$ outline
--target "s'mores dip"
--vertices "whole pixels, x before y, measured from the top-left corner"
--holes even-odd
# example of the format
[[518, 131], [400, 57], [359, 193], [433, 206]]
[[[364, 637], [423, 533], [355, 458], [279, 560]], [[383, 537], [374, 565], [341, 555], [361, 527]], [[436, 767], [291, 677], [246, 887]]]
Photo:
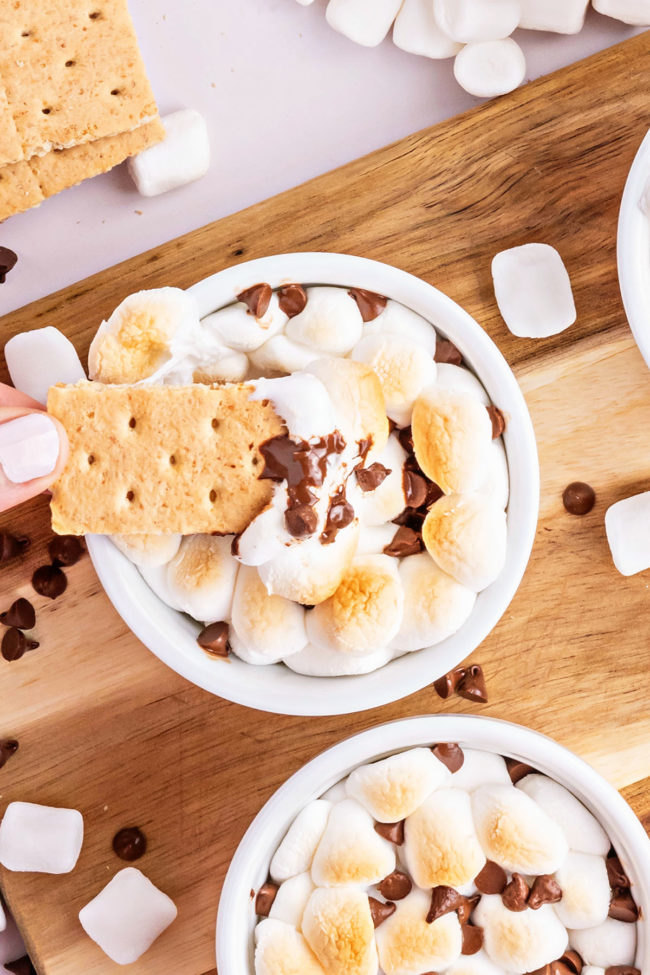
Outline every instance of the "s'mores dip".
[[292, 971], [316, 975], [498, 975], [502, 973], [545, 975], [641, 975], [635, 967], [638, 909], [629, 880], [605, 830], [591, 812], [563, 786], [520, 761], [453, 743], [440, 743], [416, 747], [360, 767], [300, 811], [271, 858], [268, 881], [253, 893], [256, 918], [254, 975], [280, 975]]
[[276, 289], [261, 281], [234, 296], [236, 301], [200, 319], [193, 295], [171, 287], [128, 296], [97, 332], [88, 356], [90, 382], [51, 389], [47, 408], [67, 426], [72, 459], [52, 495], [53, 526], [58, 533], [108, 533], [163, 602], [199, 622], [198, 646], [217, 659], [233, 654], [253, 665], [283, 663], [294, 672], [322, 677], [373, 672], [395, 657], [438, 644], [457, 631], [471, 615], [478, 593], [496, 581], [505, 563], [509, 477], [502, 435], [508, 421], [456, 348], [435, 325], [396, 301], [363, 289], [288, 283]]

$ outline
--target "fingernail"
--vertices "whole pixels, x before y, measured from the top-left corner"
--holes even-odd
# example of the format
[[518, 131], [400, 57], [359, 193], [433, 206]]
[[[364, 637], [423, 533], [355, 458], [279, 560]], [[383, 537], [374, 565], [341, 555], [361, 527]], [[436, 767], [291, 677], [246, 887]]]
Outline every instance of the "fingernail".
[[60, 446], [57, 428], [51, 419], [44, 413], [32, 413], [0, 424], [0, 463], [8, 480], [14, 483], [22, 483], [51, 473], [56, 467]]

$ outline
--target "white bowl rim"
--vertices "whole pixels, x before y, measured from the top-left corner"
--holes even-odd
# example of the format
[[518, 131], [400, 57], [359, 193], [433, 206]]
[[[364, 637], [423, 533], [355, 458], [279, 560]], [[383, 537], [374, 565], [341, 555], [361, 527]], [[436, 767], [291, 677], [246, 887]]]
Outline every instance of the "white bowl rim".
[[415, 746], [451, 741], [526, 762], [566, 787], [596, 815], [608, 834], [632, 881], [636, 900], [641, 909], [642, 919], [637, 925], [637, 965], [643, 973], [650, 971], [650, 840], [635, 813], [615, 788], [581, 758], [554, 740], [532, 729], [503, 720], [476, 715], [438, 714], [404, 718], [378, 725], [335, 744], [301, 767], [269, 798], [246, 831], [230, 864], [221, 893], [216, 928], [216, 962], [220, 975], [252, 975], [252, 935], [255, 919], [252, 894], [267, 878], [270, 859], [297, 813], [311, 800], [320, 796], [357, 766]]
[[620, 290], [627, 318], [636, 343], [646, 363], [650, 368], [650, 216], [643, 213], [639, 204], [643, 194], [650, 184], [650, 131], [648, 131], [640, 146], [628, 175], [620, 206], [617, 236], [617, 261]]
[[478, 375], [488, 394], [507, 413], [508, 421], [504, 437], [510, 477], [506, 566], [494, 584], [479, 594], [472, 615], [456, 634], [436, 645], [395, 659], [367, 675], [325, 678], [299, 675], [279, 664], [256, 668], [233, 657], [224, 662], [210, 657], [196, 648], [196, 624], [158, 600], [134, 566], [105, 536], [87, 536], [89, 554], [108, 597], [134, 634], [162, 661], [193, 684], [233, 702], [264, 711], [307, 716], [353, 713], [393, 702], [426, 686], [467, 657], [488, 635], [501, 618], [517, 590], [529, 559], [537, 526], [540, 484], [536, 441], [525, 399], [504, 357], [486, 333], [466, 311], [432, 285], [400, 269], [361, 257], [328, 253], [296, 253], [271, 256], [247, 262], [220, 271], [188, 289], [198, 302], [201, 318], [234, 300], [234, 296], [254, 281], [266, 280], [275, 288], [292, 281], [360, 287], [386, 294], [432, 321], [441, 333], [449, 336]]

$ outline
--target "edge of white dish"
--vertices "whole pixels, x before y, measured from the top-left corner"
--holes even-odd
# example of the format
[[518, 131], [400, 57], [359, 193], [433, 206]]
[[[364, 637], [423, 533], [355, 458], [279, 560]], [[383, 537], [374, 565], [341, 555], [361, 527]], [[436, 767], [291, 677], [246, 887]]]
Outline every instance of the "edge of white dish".
[[641, 211], [640, 202], [646, 189], [650, 184], [650, 130], [641, 144], [628, 175], [622, 198], [618, 222], [617, 245], [617, 259], [619, 284], [626, 315], [636, 343], [646, 363], [650, 368], [650, 215]]

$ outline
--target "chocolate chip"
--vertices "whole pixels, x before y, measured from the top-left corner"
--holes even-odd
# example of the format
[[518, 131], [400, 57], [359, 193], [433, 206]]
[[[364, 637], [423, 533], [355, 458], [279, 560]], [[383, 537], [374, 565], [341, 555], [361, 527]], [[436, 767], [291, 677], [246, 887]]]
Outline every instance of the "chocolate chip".
[[563, 495], [563, 504], [568, 513], [575, 515], [584, 515], [590, 512], [594, 507], [596, 496], [594, 489], [588, 484], [583, 482], [573, 482], [565, 488]]
[[30, 546], [30, 541], [26, 536], [18, 537], [6, 532], [0, 532], [0, 562], [5, 562], [14, 558], [26, 550]]
[[566, 965], [574, 975], [580, 975], [583, 967], [583, 960], [577, 951], [572, 949], [568, 949], [559, 960], [560, 963]]
[[482, 927], [470, 924], [462, 925], [462, 946], [461, 953], [464, 955], [471, 955], [475, 954], [482, 948], [484, 939]]
[[615, 888], [613, 891], [608, 914], [610, 918], [627, 923], [635, 923], [639, 918], [639, 910], [629, 889], [630, 888]]
[[460, 366], [463, 361], [463, 357], [455, 345], [450, 340], [438, 338], [436, 344], [436, 348], [434, 356], [434, 360], [438, 363], [446, 363]]
[[358, 466], [355, 470], [356, 479], [362, 491], [369, 492], [376, 490], [392, 471], [380, 463], [376, 462], [366, 468]]
[[456, 910], [462, 906], [464, 898], [459, 892], [452, 887], [445, 885], [438, 885], [432, 889], [431, 903], [429, 911], [426, 917], [426, 922], [429, 924], [441, 917]]
[[26, 955], [15, 961], [3, 963], [5, 968], [14, 975], [38, 975], [29, 957]]
[[483, 894], [500, 894], [504, 891], [508, 881], [506, 871], [498, 864], [492, 861], [487, 860], [485, 865], [475, 879], [474, 882], [478, 890]]
[[26, 637], [22, 631], [13, 627], [5, 631], [2, 641], [0, 651], [4, 659], [8, 661], [14, 661], [22, 658], [25, 652], [38, 648], [39, 643]]
[[76, 536], [68, 535], [54, 537], [49, 543], [48, 550], [53, 563], [59, 566], [71, 566], [78, 562], [84, 553], [84, 548], [80, 538]]
[[237, 300], [247, 305], [248, 313], [257, 318], [261, 318], [267, 312], [272, 296], [272, 289], [270, 285], [266, 283], [260, 283], [246, 289], [237, 295]]
[[375, 320], [385, 309], [387, 304], [387, 298], [374, 292], [359, 288], [351, 288], [348, 293], [357, 303], [362, 318], [365, 323]]
[[307, 504], [302, 504], [285, 511], [285, 523], [287, 530], [292, 537], [300, 538], [304, 538], [313, 534], [316, 530], [318, 522], [318, 517], [314, 508]]
[[623, 868], [620, 860], [616, 854], [607, 856], [606, 865], [609, 883], [612, 888], [626, 888], [630, 886], [630, 882]]
[[540, 875], [535, 878], [527, 900], [527, 904], [530, 909], [535, 910], [539, 909], [542, 905], [556, 903], [562, 900], [562, 891], [560, 886], [552, 875]]
[[474, 664], [466, 668], [465, 675], [458, 685], [457, 692], [460, 697], [467, 700], [483, 703], [487, 703], [488, 699], [486, 685], [481, 665]]
[[423, 550], [424, 546], [421, 535], [413, 529], [406, 526], [399, 526], [391, 542], [383, 548], [384, 554], [397, 558], [404, 558], [412, 555], [417, 554]]
[[376, 928], [395, 912], [397, 906], [393, 903], [384, 903], [375, 898], [368, 896], [370, 911], [374, 927]]
[[258, 916], [264, 917], [268, 917], [279, 889], [278, 885], [269, 880], [260, 887], [255, 900], [255, 911]]
[[207, 652], [213, 655], [224, 658], [228, 657], [231, 650], [229, 639], [229, 628], [227, 622], [215, 622], [204, 628], [199, 634], [197, 638], [198, 645]]
[[5, 282], [7, 273], [12, 270], [16, 264], [18, 259], [16, 253], [12, 250], [3, 246], [0, 246], [0, 284]]
[[19, 742], [14, 739], [0, 739], [0, 767], [1, 769], [16, 752], [19, 746]]
[[18, 629], [25, 630], [33, 628], [36, 618], [35, 611], [31, 603], [25, 598], [21, 597], [13, 602], [7, 611], [0, 613], [0, 623], [10, 627], [17, 627]]
[[401, 871], [395, 870], [381, 881], [376, 887], [386, 900], [394, 901], [403, 899], [411, 892], [413, 884], [408, 875]]
[[426, 477], [405, 468], [403, 474], [403, 486], [406, 503], [408, 507], [418, 508], [426, 503], [428, 491]]
[[398, 432], [398, 440], [405, 451], [412, 454], [414, 451], [413, 439], [411, 426], [407, 426]]
[[34, 589], [38, 594], [51, 599], [58, 598], [65, 590], [67, 586], [67, 578], [61, 569], [55, 565], [46, 565], [37, 569], [32, 576], [32, 585]]
[[467, 924], [474, 909], [481, 899], [481, 894], [475, 894], [469, 897], [463, 896], [462, 903], [457, 910], [459, 922], [463, 925]]
[[307, 294], [301, 285], [297, 284], [288, 284], [278, 290], [279, 306], [282, 312], [290, 318], [295, 317], [303, 311], [307, 303]]
[[522, 761], [511, 758], [505, 758], [506, 764], [512, 783], [515, 784], [530, 773], [535, 771], [533, 767]]
[[404, 845], [404, 820], [401, 821], [393, 823], [375, 823], [374, 828], [378, 835], [398, 846]]
[[486, 407], [492, 426], [492, 439], [496, 439], [502, 435], [505, 430], [506, 426], [505, 418], [501, 410], [493, 405], [490, 405]]
[[425, 507], [428, 509], [433, 504], [442, 497], [444, 493], [438, 485], [431, 481], [427, 481], [427, 494], [425, 503]]
[[623, 966], [610, 966], [605, 969], [605, 975], [641, 975], [641, 971], [636, 967], [621, 965]]
[[138, 860], [146, 853], [147, 845], [147, 839], [143, 832], [137, 827], [127, 827], [118, 831], [115, 835], [112, 842], [112, 847], [115, 853], [120, 859], [130, 862]]
[[504, 906], [509, 910], [515, 912], [520, 912], [526, 909], [528, 897], [530, 892], [525, 878], [520, 873], [513, 873], [511, 880], [504, 889], [501, 895]]
[[464, 762], [464, 754], [458, 743], [443, 743], [432, 746], [431, 750], [436, 757], [453, 773], [459, 770], [462, 766]]
[[436, 692], [442, 699], [447, 699], [453, 693], [455, 693], [460, 682], [465, 676], [465, 668], [458, 668], [449, 672], [434, 682], [434, 688]]
[[328, 544], [334, 542], [339, 531], [351, 524], [355, 516], [354, 508], [346, 498], [346, 489], [344, 485], [331, 497], [324, 529], [320, 536], [321, 543]]

